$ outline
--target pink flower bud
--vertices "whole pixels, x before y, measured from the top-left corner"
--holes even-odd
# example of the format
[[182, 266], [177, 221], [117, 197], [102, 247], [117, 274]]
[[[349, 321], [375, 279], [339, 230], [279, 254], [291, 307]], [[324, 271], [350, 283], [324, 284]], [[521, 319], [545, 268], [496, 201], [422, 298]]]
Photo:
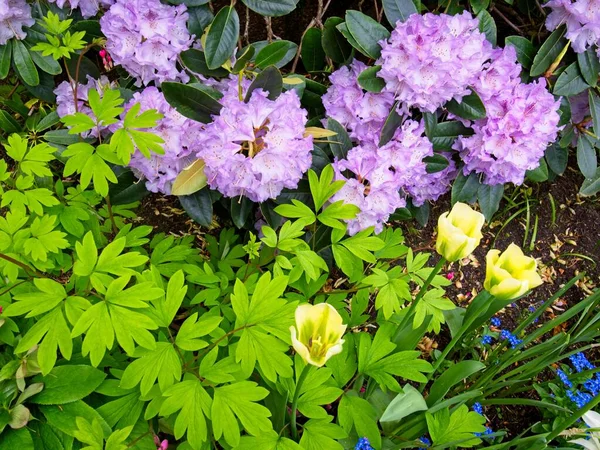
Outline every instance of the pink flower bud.
[[160, 446], [158, 450], [167, 450], [169, 445], [168, 440], [164, 439], [160, 444]]
[[453, 280], [454, 276], [455, 276], [454, 272], [449, 272], [446, 274], [446, 278], [449, 280]]
[[106, 50], [104, 49], [103, 49], [99, 51], [99, 55], [103, 58], [105, 58], [107, 54]]

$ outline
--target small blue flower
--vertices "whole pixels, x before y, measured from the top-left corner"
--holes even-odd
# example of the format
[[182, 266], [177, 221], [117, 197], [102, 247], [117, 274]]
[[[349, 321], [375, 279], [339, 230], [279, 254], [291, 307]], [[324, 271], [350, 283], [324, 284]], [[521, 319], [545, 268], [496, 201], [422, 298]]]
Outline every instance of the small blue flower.
[[366, 437], [362, 437], [364, 438], [360, 438], [355, 447], [355, 450], [374, 450], [369, 441]]
[[529, 311], [533, 313], [534, 311], [535, 313], [536, 308], [534, 307], [536, 306], [530, 305], [528, 308]]
[[427, 437], [423, 436], [418, 439], [421, 441], [421, 442], [429, 447], [432, 443], [431, 442]]
[[594, 396], [597, 396], [600, 392], [600, 376], [597, 372], [593, 378], [589, 378], [588, 380], [584, 382], [584, 388], [588, 391]]
[[582, 408], [594, 398], [589, 394], [580, 392], [581, 391], [576, 390], [575, 392], [569, 391], [566, 392], [567, 396], [571, 401], [575, 403], [578, 408]]
[[511, 348], [515, 348], [520, 345], [523, 341], [519, 339], [509, 331], [507, 330], [501, 330], [500, 333], [500, 339], [503, 340], [508, 340], [509, 344], [510, 344]]
[[492, 317], [490, 320], [491, 325], [495, 327], [499, 327], [501, 326], [501, 322], [500, 318], [496, 317]]
[[493, 432], [492, 428], [486, 427], [486, 429], [483, 433], [479, 433], [479, 432], [474, 433], [475, 436], [480, 437], [494, 433]]
[[595, 366], [589, 362], [585, 355], [581, 352], [573, 355], [569, 357], [569, 358], [575, 369], [578, 373], [584, 370], [591, 370], [595, 368]]
[[490, 335], [485, 335], [481, 338], [481, 342], [483, 345], [487, 345], [492, 344], [493, 340], [493, 337]]
[[472, 410], [477, 413], [481, 415], [483, 415], [483, 408], [481, 404], [482, 403], [477, 402], [472, 405]]
[[565, 387], [569, 388], [569, 389], [573, 387], [573, 385], [568, 376], [565, 372], [560, 369], [558, 369], [557, 372], [557, 374], [560, 380], [561, 380]]

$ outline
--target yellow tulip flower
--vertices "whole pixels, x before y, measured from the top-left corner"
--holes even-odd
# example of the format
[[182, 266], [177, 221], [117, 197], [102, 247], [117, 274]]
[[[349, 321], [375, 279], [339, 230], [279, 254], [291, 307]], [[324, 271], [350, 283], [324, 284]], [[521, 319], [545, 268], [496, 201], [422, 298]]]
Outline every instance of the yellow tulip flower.
[[321, 303], [316, 305], [304, 304], [297, 307], [295, 314], [296, 327], [290, 326], [292, 344], [297, 353], [303, 358], [306, 363], [319, 367], [323, 366], [329, 358], [341, 352], [344, 341], [342, 338], [347, 326], [342, 323], [342, 318], [334, 307], [326, 303]]
[[474, 210], [469, 205], [458, 202], [453, 206], [452, 210], [441, 215], [438, 220], [438, 234], [436, 244], [436, 251], [448, 261], [452, 262], [457, 261], [470, 255], [479, 244], [483, 236], [481, 230], [485, 220], [484, 215]]
[[510, 300], [518, 297], [524, 294], [528, 291], [542, 284], [542, 280], [537, 271], [537, 264], [534, 258], [528, 257], [524, 255], [520, 247], [513, 243], [502, 253], [498, 250], [490, 250], [486, 257], [486, 278], [484, 284], [484, 288], [498, 299], [505, 300]]

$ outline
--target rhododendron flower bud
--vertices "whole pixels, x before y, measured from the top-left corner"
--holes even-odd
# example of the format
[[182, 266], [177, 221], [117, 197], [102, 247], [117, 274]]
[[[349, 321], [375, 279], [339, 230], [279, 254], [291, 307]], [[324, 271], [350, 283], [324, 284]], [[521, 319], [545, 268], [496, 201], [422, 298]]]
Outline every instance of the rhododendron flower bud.
[[524, 294], [528, 291], [542, 284], [542, 280], [537, 272], [537, 264], [535, 259], [524, 255], [520, 247], [513, 243], [502, 253], [498, 250], [490, 250], [486, 257], [486, 278], [484, 284], [484, 288], [498, 299], [505, 300], [510, 300], [518, 297]]
[[296, 326], [290, 326], [292, 344], [297, 353], [303, 358], [306, 363], [321, 367], [333, 356], [340, 353], [344, 342], [342, 338], [347, 326], [343, 324], [342, 318], [334, 307], [326, 303], [321, 303], [316, 305], [306, 304], [298, 306], [295, 313]]
[[463, 203], [457, 202], [450, 212], [443, 213], [439, 218], [438, 223], [438, 233], [436, 245], [436, 251], [448, 261], [453, 262], [466, 257], [472, 253], [479, 244], [482, 237], [481, 229], [485, 220], [484, 215], [474, 210], [468, 205]]

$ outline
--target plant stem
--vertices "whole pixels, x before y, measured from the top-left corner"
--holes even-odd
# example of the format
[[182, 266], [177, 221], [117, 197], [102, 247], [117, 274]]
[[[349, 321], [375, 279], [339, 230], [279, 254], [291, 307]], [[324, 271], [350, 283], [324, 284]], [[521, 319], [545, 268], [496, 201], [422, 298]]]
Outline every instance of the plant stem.
[[297, 405], [301, 390], [302, 385], [308, 374], [311, 368], [310, 364], [306, 364], [299, 377], [297, 382], [292, 403], [291, 415], [290, 419], [292, 434], [294, 440], [298, 440], [298, 434], [296, 420]]
[[432, 270], [422, 287], [408, 309], [408, 310], [399, 326], [398, 326], [396, 334], [393, 341], [395, 341], [398, 335], [402, 331], [409, 321], [415, 310], [417, 305], [425, 294], [427, 290], [434, 278], [440, 271], [445, 263], [447, 262], [444, 257], [440, 257], [440, 259]]

